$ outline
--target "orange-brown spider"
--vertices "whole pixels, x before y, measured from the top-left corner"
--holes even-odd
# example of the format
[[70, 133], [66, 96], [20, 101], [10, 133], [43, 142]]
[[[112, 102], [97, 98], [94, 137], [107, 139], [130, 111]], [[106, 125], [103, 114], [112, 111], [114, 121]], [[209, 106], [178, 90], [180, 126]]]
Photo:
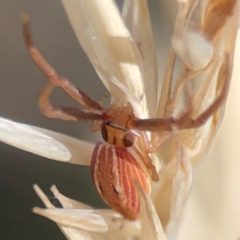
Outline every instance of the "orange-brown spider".
[[[139, 199], [132, 180], [136, 178], [145, 192], [150, 193], [151, 186], [149, 178], [151, 176], [153, 180], [157, 181], [158, 177], [155, 168], [152, 164], [148, 154], [156, 149], [164, 139], [158, 142], [154, 148], [150, 148], [144, 131], [171, 131], [174, 126], [180, 129], [196, 128], [202, 126], [207, 120], [221, 105], [226, 95], [228, 85], [227, 66], [223, 65], [219, 73], [222, 78], [223, 74], [226, 78], [219, 96], [215, 100], [206, 110], [195, 119], [191, 119], [191, 115], [192, 111], [191, 107], [179, 118], [141, 119], [137, 118], [130, 103], [118, 102], [113, 103], [108, 109], [103, 108], [99, 103], [93, 100], [87, 95], [79, 89], [74, 86], [68, 79], [59, 76], [50, 64], [46, 61], [33, 44], [29, 30], [29, 16], [24, 14], [23, 21], [23, 33], [26, 45], [32, 58], [48, 79], [50, 83], [43, 91], [39, 99], [39, 106], [44, 115], [52, 118], [56, 118], [64, 120], [83, 121], [96, 121], [100, 122], [102, 136], [104, 140], [97, 143], [94, 150], [92, 158], [91, 169], [93, 181], [97, 190], [102, 197], [111, 207], [119, 212], [128, 219], [133, 220], [139, 217], [140, 207]], [[61, 87], [66, 93], [83, 107], [83, 109], [72, 108], [70, 107], [54, 106], [49, 102], [49, 98], [55, 87]], [[143, 149], [139, 150], [135, 143], [140, 138]]]

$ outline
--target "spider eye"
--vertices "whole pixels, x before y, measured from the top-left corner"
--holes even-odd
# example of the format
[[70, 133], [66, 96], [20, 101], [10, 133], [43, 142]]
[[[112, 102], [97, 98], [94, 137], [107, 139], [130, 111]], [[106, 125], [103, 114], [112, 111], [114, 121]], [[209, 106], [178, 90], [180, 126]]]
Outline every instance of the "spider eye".
[[131, 132], [127, 132], [124, 137], [123, 139], [123, 143], [125, 147], [131, 147], [134, 143], [135, 137]]
[[108, 139], [108, 134], [106, 126], [107, 124], [108, 123], [104, 124], [103, 124], [101, 128], [101, 133], [104, 140], [107, 141]]
[[103, 125], [111, 126], [112, 124], [112, 122], [111, 121], [107, 121], [103, 123], [105, 124]]

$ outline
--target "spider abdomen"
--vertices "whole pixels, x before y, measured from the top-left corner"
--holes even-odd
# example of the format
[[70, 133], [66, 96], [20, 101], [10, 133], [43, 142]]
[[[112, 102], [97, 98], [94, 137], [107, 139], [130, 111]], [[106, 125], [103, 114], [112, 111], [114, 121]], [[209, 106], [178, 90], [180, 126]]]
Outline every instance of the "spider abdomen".
[[140, 211], [140, 203], [138, 195], [133, 182], [134, 179], [139, 182], [142, 188], [146, 193], [150, 193], [151, 188], [148, 174], [143, 163], [143, 158], [140, 152], [134, 147], [124, 148], [126, 147], [119, 147], [109, 144], [106, 142], [98, 142], [95, 147], [92, 157], [91, 167], [92, 177], [95, 186], [100, 195], [109, 206], [120, 213], [126, 218], [130, 220], [134, 220], [138, 218]]

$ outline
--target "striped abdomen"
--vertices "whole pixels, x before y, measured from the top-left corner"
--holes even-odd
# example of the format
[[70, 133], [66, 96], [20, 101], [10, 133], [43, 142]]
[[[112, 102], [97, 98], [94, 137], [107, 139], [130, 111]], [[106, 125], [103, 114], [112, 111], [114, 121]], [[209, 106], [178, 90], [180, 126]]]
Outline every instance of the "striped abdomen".
[[126, 147], [119, 147], [109, 144], [106, 142], [98, 142], [95, 147], [92, 158], [91, 169], [93, 181], [97, 190], [101, 196], [109, 206], [120, 213], [126, 218], [130, 220], [134, 220], [138, 218], [140, 211], [140, 202], [132, 180], [135, 179], [138, 181], [145, 192], [150, 193], [150, 183], [148, 174], [143, 163], [143, 158], [140, 152], [134, 147], [124, 148]]

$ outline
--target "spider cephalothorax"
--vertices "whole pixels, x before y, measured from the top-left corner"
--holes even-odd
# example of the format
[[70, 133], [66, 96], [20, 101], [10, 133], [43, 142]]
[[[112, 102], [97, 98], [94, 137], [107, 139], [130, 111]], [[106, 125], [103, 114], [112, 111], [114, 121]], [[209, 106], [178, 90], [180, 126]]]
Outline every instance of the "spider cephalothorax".
[[101, 131], [103, 139], [107, 142], [111, 144], [113, 144], [120, 147], [131, 147], [137, 141], [137, 137], [135, 133], [127, 127], [130, 120], [134, 120], [136, 118], [134, 114], [133, 109], [130, 103], [126, 103], [120, 100], [118, 100], [111, 104], [110, 108], [106, 109], [103, 114], [103, 118], [104, 118], [108, 119], [102, 123]]
[[[135, 116], [131, 104], [119, 100], [114, 102], [108, 109], [104, 109], [99, 103], [93, 100], [87, 95], [71, 83], [66, 78], [60, 77], [47, 61], [46, 61], [33, 44], [29, 31], [28, 20], [29, 16], [24, 14], [23, 21], [23, 33], [26, 45], [32, 58], [38, 66], [44, 73], [50, 82], [43, 91], [39, 99], [39, 106], [41, 110], [46, 116], [65, 120], [82, 121], [90, 121], [99, 123], [103, 139], [96, 144], [92, 157], [91, 167], [91, 171], [94, 184], [97, 190], [102, 197], [111, 207], [119, 212], [128, 219], [133, 220], [138, 218], [140, 211], [140, 204], [137, 192], [135, 188], [134, 181], [135, 179], [146, 193], [151, 193], [151, 179], [158, 182], [158, 175], [154, 167], [148, 154], [156, 150], [164, 139], [164, 138], [157, 142], [154, 146], [150, 146], [145, 131], [170, 131], [175, 127], [182, 129], [194, 128], [202, 126], [206, 121], [221, 105], [225, 98], [227, 91], [229, 77], [228, 64], [223, 63], [219, 73], [219, 79], [223, 79], [224, 83], [219, 95], [211, 105], [201, 114], [195, 119], [191, 119], [192, 107], [190, 102], [188, 110], [178, 119], [172, 117], [156, 119], [140, 119]], [[69, 107], [54, 106], [49, 102], [49, 98], [55, 87], [60, 87], [71, 97], [83, 107], [83, 110]], [[141, 147], [139, 149], [139, 144], [135, 144], [139, 138]]]

